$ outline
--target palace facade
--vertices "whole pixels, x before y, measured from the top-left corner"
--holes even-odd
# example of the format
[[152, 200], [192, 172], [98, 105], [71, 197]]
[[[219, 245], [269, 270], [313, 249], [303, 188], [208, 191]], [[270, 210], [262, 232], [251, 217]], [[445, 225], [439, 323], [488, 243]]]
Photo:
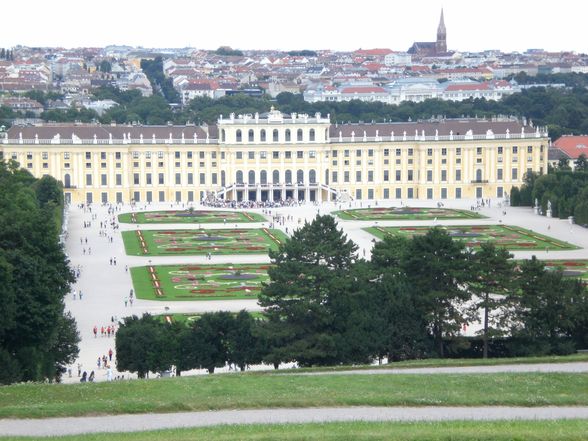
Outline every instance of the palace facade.
[[547, 173], [548, 135], [546, 129], [532, 126], [511, 118], [481, 119], [435, 119], [417, 122], [332, 124], [329, 116], [296, 114], [287, 115], [273, 109], [268, 114], [220, 116], [216, 125], [156, 126], [127, 125], [51, 124], [36, 126], [15, 126], [0, 135], [0, 155], [5, 160], [14, 160], [37, 177], [48, 174], [63, 182], [66, 200], [73, 203], [158, 202], [189, 202], [214, 197], [236, 200], [282, 200], [289, 199], [316, 201], [333, 200], [502, 198], [515, 186], [521, 186], [526, 172]]

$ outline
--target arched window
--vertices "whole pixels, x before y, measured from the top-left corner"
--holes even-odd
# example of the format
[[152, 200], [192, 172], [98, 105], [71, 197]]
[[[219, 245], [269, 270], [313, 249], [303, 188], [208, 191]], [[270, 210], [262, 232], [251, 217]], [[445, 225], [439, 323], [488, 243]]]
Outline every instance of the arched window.
[[279, 172], [278, 170], [274, 170], [272, 174], [272, 181], [274, 184], [278, 184], [279, 182]]
[[274, 129], [273, 132], [273, 142], [278, 142], [279, 140], [279, 134], [277, 129]]
[[291, 140], [291, 133], [290, 129], [286, 129], [285, 134], [285, 140], [286, 142], [290, 142]]
[[328, 133], [329, 129], [325, 129], [325, 134], [324, 139], [325, 141], [329, 139]]
[[303, 170], [299, 169], [297, 172], [296, 178], [296, 182], [299, 184], [305, 183], [304, 182], [304, 174]]
[[297, 141], [303, 141], [303, 131], [302, 129], [298, 129], [297, 132]]
[[221, 186], [226, 186], [226, 174], [224, 170], [221, 170]]
[[260, 173], [260, 183], [263, 184], [267, 184], [267, 172], [266, 170], [262, 170]]
[[242, 142], [242, 133], [240, 129], [239, 128], [236, 132], [236, 142]]
[[285, 175], [285, 183], [287, 184], [291, 184], [292, 182], [292, 171], [290, 170], [286, 170]]
[[225, 129], [222, 129], [221, 132], [221, 141], [224, 142], [226, 141]]
[[314, 184], [316, 183], [316, 171], [313, 169], [312, 168], [309, 172], [309, 183]]
[[251, 185], [255, 184], [255, 172], [254, 170], [250, 170], [248, 173], [248, 181], [249, 185]]
[[250, 129], [248, 132], [248, 142], [254, 142], [254, 133], [253, 129]]
[[315, 141], [315, 131], [314, 129], [310, 129], [309, 134], [309, 141], [311, 141], [311, 142]]
[[482, 171], [481, 169], [477, 169], [476, 172], [476, 181], [480, 182], [481, 180], [482, 182]]
[[243, 172], [240, 170], [239, 169], [236, 173], [236, 183], [239, 184], [243, 184]]
[[266, 142], [266, 133], [265, 129], [262, 129], [260, 132], [260, 141], [262, 142]]
[[64, 177], [64, 188], [70, 188], [71, 186], [71, 179], [70, 174], [65, 174]]

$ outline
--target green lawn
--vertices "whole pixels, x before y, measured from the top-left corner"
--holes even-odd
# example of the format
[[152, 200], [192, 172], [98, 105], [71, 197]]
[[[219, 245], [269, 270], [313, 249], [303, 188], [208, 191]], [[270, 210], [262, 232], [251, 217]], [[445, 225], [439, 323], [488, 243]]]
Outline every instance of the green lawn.
[[138, 298], [149, 300], [209, 300], [256, 299], [262, 283], [270, 280], [267, 274], [269, 264], [227, 264], [214, 265], [197, 265], [199, 264], [148, 266], [130, 268], [135, 291]]
[[583, 353], [561, 356], [514, 357], [508, 358], [461, 358], [457, 359], [447, 358], [442, 359], [434, 358], [415, 360], [399, 361], [388, 364], [376, 365], [357, 365], [353, 366], [347, 365], [341, 366], [298, 368], [294, 370], [285, 370], [281, 372], [284, 374], [292, 373], [294, 375], [301, 372], [315, 372], [375, 369], [405, 369], [418, 368], [441, 367], [487, 366], [521, 364], [558, 363], [588, 362], [588, 354]]
[[[588, 420], [574, 419], [572, 420], [538, 421], [500, 421], [480, 422], [472, 421], [428, 422], [344, 422], [303, 424], [229, 425], [200, 428], [177, 429], [132, 433], [117, 433], [60, 437], [50, 438], [56, 441], [110, 441], [114, 440], [131, 441], [194, 441], [198, 440], [215, 441], [272, 441], [276, 440], [297, 441], [304, 440], [337, 441], [513, 441], [585, 441], [588, 430]], [[8, 440], [34, 440], [28, 437], [6, 438]]]
[[369, 208], [342, 210], [331, 213], [344, 220], [359, 220], [363, 221], [390, 220], [425, 220], [444, 219], [478, 219], [486, 217], [474, 211], [453, 209], [439, 208], [407, 207], [392, 207], [382, 208], [376, 207], [374, 208]]
[[[162, 321], [169, 322], [176, 322], [180, 323], [191, 322], [198, 320], [202, 314], [198, 313], [186, 313], [184, 314], [166, 314], [158, 316]], [[261, 320], [265, 320], [265, 317], [262, 312], [258, 311], [249, 311], [249, 315], [250, 315], [255, 319]], [[234, 313], [235, 315], [238, 313]]]
[[[519, 227], [504, 225], [478, 225], [474, 226], [440, 226], [438, 227], [448, 232], [453, 238], [463, 240], [469, 248], [478, 248], [480, 243], [491, 241], [495, 242], [497, 246], [503, 247], [509, 250], [563, 250], [578, 249], [577, 246]], [[382, 240], [386, 235], [412, 237], [416, 235], [425, 235], [433, 226], [382, 227], [377, 226], [363, 229]]]
[[119, 222], [124, 223], [152, 224], [167, 223], [229, 223], [227, 224], [254, 222], [267, 222], [266, 218], [260, 214], [251, 212], [237, 211], [201, 210], [169, 210], [167, 211], [135, 212], [119, 214], [118, 218]]
[[588, 260], [577, 260], [569, 259], [567, 260], [553, 260], [543, 261], [547, 269], [559, 269], [563, 271], [564, 276], [571, 277], [575, 277], [584, 279], [588, 279]]
[[261, 229], [248, 229], [233, 228], [229, 229], [204, 229], [182, 230], [147, 230], [123, 231], [122, 235], [127, 255], [153, 256], [172, 255], [205, 255], [209, 253], [213, 255], [242, 254], [267, 254], [270, 249], [277, 249], [278, 245], [286, 240], [287, 236], [279, 230], [265, 228]]
[[0, 418], [31, 418], [86, 415], [250, 408], [292, 408], [331, 406], [516, 406], [543, 406], [588, 405], [588, 374], [539, 373], [400, 375], [275, 375], [264, 373], [247, 373], [243, 374], [220, 374], [180, 378], [75, 384], [69, 385], [35, 384], [21, 384], [0, 387]]

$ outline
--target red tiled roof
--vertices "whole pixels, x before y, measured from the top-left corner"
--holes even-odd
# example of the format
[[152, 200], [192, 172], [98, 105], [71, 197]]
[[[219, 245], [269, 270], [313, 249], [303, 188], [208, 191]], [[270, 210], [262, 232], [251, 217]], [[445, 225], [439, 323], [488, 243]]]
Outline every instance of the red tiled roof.
[[558, 139], [554, 142], [554, 146], [560, 149], [566, 153], [571, 159], [577, 159], [582, 153], [588, 156], [588, 136], [574, 136], [564, 135]]
[[385, 67], [385, 65], [380, 63], [375, 63], [371, 62], [373, 63], [366, 63], [362, 65], [365, 68], [370, 71], [377, 71], [384, 67]]

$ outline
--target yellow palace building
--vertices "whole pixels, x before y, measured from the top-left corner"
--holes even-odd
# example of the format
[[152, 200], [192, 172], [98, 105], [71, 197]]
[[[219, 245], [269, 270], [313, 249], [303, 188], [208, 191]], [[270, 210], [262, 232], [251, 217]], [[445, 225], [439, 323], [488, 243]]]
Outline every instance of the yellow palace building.
[[548, 135], [546, 129], [529, 125], [513, 118], [475, 119], [435, 119], [411, 122], [333, 124], [329, 116], [297, 114], [287, 115], [273, 109], [267, 114], [220, 116], [216, 125], [155, 126], [80, 124], [50, 124], [30, 126], [14, 126], [0, 135], [0, 155], [5, 160], [13, 159], [37, 177], [48, 174], [63, 182], [66, 200], [71, 203], [160, 202], [188, 202], [214, 197], [235, 200], [295, 200], [318, 201], [333, 200], [502, 198], [515, 186], [521, 186], [526, 172], [547, 173]]

